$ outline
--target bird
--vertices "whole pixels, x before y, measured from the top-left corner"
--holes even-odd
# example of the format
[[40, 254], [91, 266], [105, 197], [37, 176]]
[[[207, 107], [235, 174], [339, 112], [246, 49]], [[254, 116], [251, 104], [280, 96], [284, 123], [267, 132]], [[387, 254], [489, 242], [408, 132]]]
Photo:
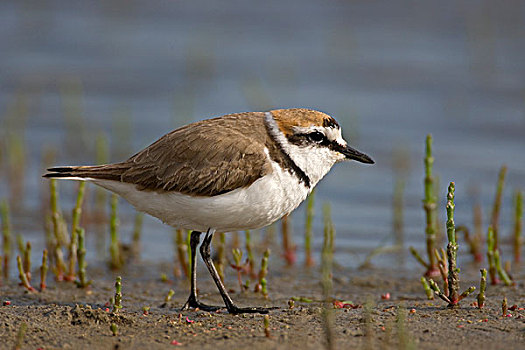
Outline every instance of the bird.
[[191, 230], [190, 242], [191, 256], [190, 294], [182, 309], [199, 309], [214, 312], [222, 307], [208, 305], [198, 300], [196, 281], [196, 251], [200, 241], [201, 233], [205, 233], [199, 251], [221, 295], [227, 310], [230, 314], [253, 313], [268, 313], [271, 308], [237, 306], [230, 297], [214, 266], [211, 255], [210, 243], [215, 232], [230, 232], [262, 228], [289, 214], [303, 202], [317, 184], [330, 170], [334, 164], [347, 160], [370, 164], [374, 163], [371, 157], [349, 146], [342, 136], [341, 127], [333, 117], [320, 111], [305, 108], [274, 109], [266, 112], [248, 112], [229, 114], [188, 124], [168, 133], [149, 146], [122, 162], [102, 165], [51, 167], [42, 177], [49, 178], [89, 181], [121, 196], [139, 210], [159, 219], [166, 224], [181, 229]]

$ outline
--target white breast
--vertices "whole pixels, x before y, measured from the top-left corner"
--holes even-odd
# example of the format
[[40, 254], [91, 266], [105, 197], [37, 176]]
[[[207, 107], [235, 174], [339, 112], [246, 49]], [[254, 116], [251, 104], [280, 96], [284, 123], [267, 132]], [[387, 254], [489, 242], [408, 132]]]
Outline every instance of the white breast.
[[160, 193], [152, 191], [138, 191], [134, 185], [121, 182], [105, 180], [94, 180], [95, 183], [122, 196], [136, 208], [153, 216], [174, 227], [199, 231], [205, 231], [209, 228], [213, 228], [220, 232], [236, 231], [261, 228], [270, 224], [294, 210], [307, 196], [311, 189], [309, 189], [299, 182], [296, 176], [283, 169], [276, 163], [270, 160], [273, 172], [257, 180], [250, 186], [212, 197], [194, 197], [174, 192]]

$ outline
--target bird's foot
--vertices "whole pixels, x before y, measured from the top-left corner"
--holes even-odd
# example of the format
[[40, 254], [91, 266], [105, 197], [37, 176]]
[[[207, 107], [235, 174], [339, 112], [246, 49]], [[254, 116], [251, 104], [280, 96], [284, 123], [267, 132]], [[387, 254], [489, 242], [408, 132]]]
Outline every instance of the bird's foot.
[[270, 310], [278, 309], [278, 307], [267, 307], [269, 308], [261, 307], [245, 307], [243, 308], [233, 305], [227, 309], [230, 314], [254, 313], [267, 314], [268, 314]]
[[198, 309], [200, 310], [213, 312], [222, 309], [224, 309], [224, 307], [218, 306], [213, 306], [205, 304], [199, 301], [194, 297], [190, 296], [186, 303], [185, 303], [181, 309], [181, 311], [192, 309]]

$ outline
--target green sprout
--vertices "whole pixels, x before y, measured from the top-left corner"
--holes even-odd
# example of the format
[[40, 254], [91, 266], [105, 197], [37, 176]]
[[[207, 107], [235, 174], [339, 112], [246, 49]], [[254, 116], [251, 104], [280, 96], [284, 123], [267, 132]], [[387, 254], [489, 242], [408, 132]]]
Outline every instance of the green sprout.
[[111, 204], [110, 227], [110, 267], [115, 270], [117, 270], [121, 268], [123, 264], [123, 260], [122, 260], [120, 244], [118, 236], [118, 230], [119, 222], [117, 209], [118, 203], [118, 197], [115, 193], [111, 197]]
[[315, 264], [314, 260], [312, 256], [312, 246], [313, 228], [314, 208], [314, 204], [315, 190], [313, 190], [308, 197], [307, 202], [306, 211], [305, 234], [305, 266], [310, 267]]
[[22, 264], [22, 260], [20, 256], [18, 255], [16, 261], [17, 259], [17, 264], [19, 273], [19, 277], [22, 285], [23, 286], [29, 291], [31, 292], [35, 292], [36, 291], [31, 285], [23, 268]]
[[266, 299], [268, 296], [267, 285], [267, 281], [266, 277], [268, 272], [268, 262], [270, 253], [270, 249], [266, 249], [263, 255], [263, 257], [261, 261], [261, 267], [258, 278], [259, 278], [259, 282], [257, 283], [255, 288], [255, 292], [261, 291], [261, 292]]
[[481, 269], [480, 271], [481, 275], [480, 284], [480, 291], [478, 295], [477, 296], [478, 308], [480, 309], [484, 307], [486, 298], [485, 296], [486, 286], [487, 270], [485, 269]]
[[82, 205], [84, 197], [85, 191], [85, 182], [81, 181], [79, 184], [75, 206], [72, 212], [72, 221], [71, 236], [69, 244], [69, 268], [68, 273], [65, 279], [71, 281], [75, 281], [75, 269], [77, 261], [77, 244], [78, 246], [77, 228], [79, 227], [82, 210]]
[[44, 248], [43, 253], [42, 260], [42, 264], [40, 268], [40, 290], [42, 291], [46, 289], [46, 279], [48, 268], [48, 250]]
[[430, 286], [439, 297], [448, 303], [448, 308], [455, 308], [459, 306], [459, 302], [470, 294], [476, 289], [472, 286], [459, 295], [459, 273], [460, 269], [457, 266], [457, 256], [458, 246], [456, 239], [454, 216], [455, 207], [454, 200], [455, 186], [454, 182], [450, 182], [448, 189], [446, 210], [447, 212], [447, 225], [446, 223], [448, 242], [447, 248], [448, 268], [448, 273], [447, 277], [448, 285], [448, 295], [442, 293], [436, 283], [431, 279], [428, 280]]
[[121, 276], [117, 276], [116, 278], [115, 287], [115, 294], [114, 299], [113, 312], [116, 313], [121, 309], [122, 309], [122, 280]]
[[417, 260], [419, 262], [427, 269], [425, 275], [429, 277], [439, 275], [439, 270], [435, 258], [434, 253], [436, 241], [437, 227], [437, 198], [435, 194], [435, 180], [432, 173], [434, 159], [432, 155], [432, 138], [431, 134], [428, 134], [426, 140], [426, 149], [424, 162], [425, 166], [424, 191], [423, 207], [426, 215], [426, 227], [425, 231], [426, 235], [426, 247], [428, 259], [428, 262], [424, 260], [414, 248], [410, 247], [411, 252]]
[[87, 265], [85, 257], [86, 256], [85, 241], [85, 232], [83, 228], [77, 228], [78, 245], [77, 249], [78, 265], [78, 279], [76, 282], [77, 288], [85, 288], [89, 286], [92, 282], [91, 280], [87, 280], [86, 275], [86, 269]]
[[498, 175], [498, 179], [495, 197], [494, 199], [491, 218], [491, 225], [493, 229], [494, 233], [494, 250], [499, 250], [499, 220], [504, 184], [505, 178], [507, 171], [507, 166], [502, 166]]
[[3, 200], [0, 204], [0, 213], [2, 220], [2, 225], [3, 247], [3, 259], [4, 257], [3, 265], [3, 269], [4, 279], [8, 280], [9, 276], [9, 268], [11, 257], [11, 239], [12, 241], [11, 229], [9, 213], [9, 206], [7, 200]]
[[515, 198], [514, 233], [513, 238], [514, 261], [518, 264], [521, 260], [521, 251], [523, 243], [523, 239], [521, 235], [522, 231], [523, 223], [523, 208], [522, 191], [515, 191]]

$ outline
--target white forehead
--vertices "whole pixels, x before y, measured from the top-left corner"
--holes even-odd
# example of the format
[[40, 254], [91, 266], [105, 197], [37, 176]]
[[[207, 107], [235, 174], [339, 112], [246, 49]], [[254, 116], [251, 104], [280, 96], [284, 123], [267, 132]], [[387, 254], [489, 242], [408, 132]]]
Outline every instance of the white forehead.
[[346, 147], [347, 143], [344, 139], [343, 140], [340, 128], [334, 127], [325, 127], [319, 126], [301, 127], [297, 126], [293, 128], [294, 133], [310, 133], [316, 131], [323, 133], [329, 141], [335, 141], [341, 145]]

